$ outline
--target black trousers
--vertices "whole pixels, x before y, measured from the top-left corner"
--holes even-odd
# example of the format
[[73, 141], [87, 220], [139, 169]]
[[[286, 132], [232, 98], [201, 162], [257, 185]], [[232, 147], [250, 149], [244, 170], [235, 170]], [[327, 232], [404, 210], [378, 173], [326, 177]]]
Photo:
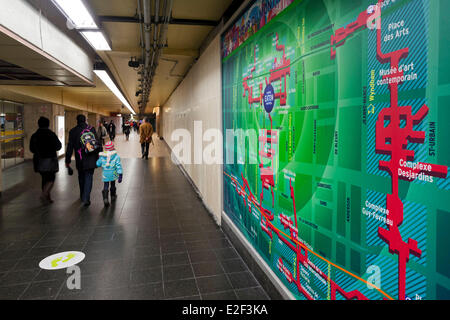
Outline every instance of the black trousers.
[[149, 142], [145, 142], [141, 144], [142, 157], [143, 156], [144, 156], [148, 157], [149, 151], [149, 147], [150, 143]]
[[40, 172], [40, 174], [42, 178], [42, 189], [44, 189], [44, 187], [47, 183], [56, 181], [55, 180], [56, 176], [57, 175], [53, 172]]

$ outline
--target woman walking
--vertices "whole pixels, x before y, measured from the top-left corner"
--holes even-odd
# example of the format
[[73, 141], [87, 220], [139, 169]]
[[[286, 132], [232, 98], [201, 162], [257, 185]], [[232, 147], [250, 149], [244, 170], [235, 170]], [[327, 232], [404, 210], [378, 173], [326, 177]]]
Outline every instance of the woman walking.
[[107, 135], [108, 134], [106, 129], [101, 121], [100, 120], [98, 130], [97, 132], [98, 136], [98, 141], [101, 143], [102, 147], [105, 143], [105, 138]]
[[30, 150], [33, 154], [33, 163], [35, 172], [39, 172], [42, 178], [42, 193], [40, 198], [44, 202], [52, 203], [53, 201], [50, 194], [54, 184], [57, 172], [59, 171], [59, 167], [57, 153], [62, 147], [61, 143], [55, 133], [49, 129], [50, 122], [48, 118], [42, 117], [38, 121], [39, 129], [31, 136], [30, 143]]

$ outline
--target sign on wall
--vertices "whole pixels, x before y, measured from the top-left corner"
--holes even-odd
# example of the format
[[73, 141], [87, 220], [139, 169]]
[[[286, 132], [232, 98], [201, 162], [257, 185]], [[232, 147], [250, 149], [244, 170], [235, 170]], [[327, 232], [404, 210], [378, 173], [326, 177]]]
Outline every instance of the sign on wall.
[[234, 49], [229, 49], [229, 31], [222, 40], [223, 125], [228, 137], [224, 140], [224, 211], [289, 290], [299, 299], [450, 299], [450, 202], [450, 180], [448, 169], [450, 162], [450, 128], [447, 123], [450, 118], [450, 70], [448, 44], [450, 31], [445, 14], [450, 8], [449, 1], [419, 0], [350, 1], [344, 0], [296, 0]]

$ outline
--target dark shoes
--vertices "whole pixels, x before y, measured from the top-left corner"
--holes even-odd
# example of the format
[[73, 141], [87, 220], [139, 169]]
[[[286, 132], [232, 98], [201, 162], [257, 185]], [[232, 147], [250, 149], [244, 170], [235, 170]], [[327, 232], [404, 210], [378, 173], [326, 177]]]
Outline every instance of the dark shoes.
[[83, 206], [85, 207], [89, 207], [91, 204], [91, 202], [89, 201], [85, 202], [83, 202]]
[[55, 182], [47, 182], [43, 188], [42, 193], [40, 197], [41, 202], [44, 204], [50, 204], [54, 202], [51, 198], [51, 197], [50, 193], [53, 187], [54, 183]]
[[53, 200], [48, 196], [44, 194], [40, 196], [41, 203], [45, 205], [53, 203]]

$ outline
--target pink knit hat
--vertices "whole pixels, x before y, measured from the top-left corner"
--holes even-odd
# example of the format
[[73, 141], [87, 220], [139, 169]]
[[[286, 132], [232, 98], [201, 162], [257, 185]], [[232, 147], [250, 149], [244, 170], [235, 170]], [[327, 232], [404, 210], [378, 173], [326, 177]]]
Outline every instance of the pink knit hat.
[[105, 149], [106, 151], [110, 151], [114, 150], [114, 145], [112, 141], [109, 141], [105, 143]]

